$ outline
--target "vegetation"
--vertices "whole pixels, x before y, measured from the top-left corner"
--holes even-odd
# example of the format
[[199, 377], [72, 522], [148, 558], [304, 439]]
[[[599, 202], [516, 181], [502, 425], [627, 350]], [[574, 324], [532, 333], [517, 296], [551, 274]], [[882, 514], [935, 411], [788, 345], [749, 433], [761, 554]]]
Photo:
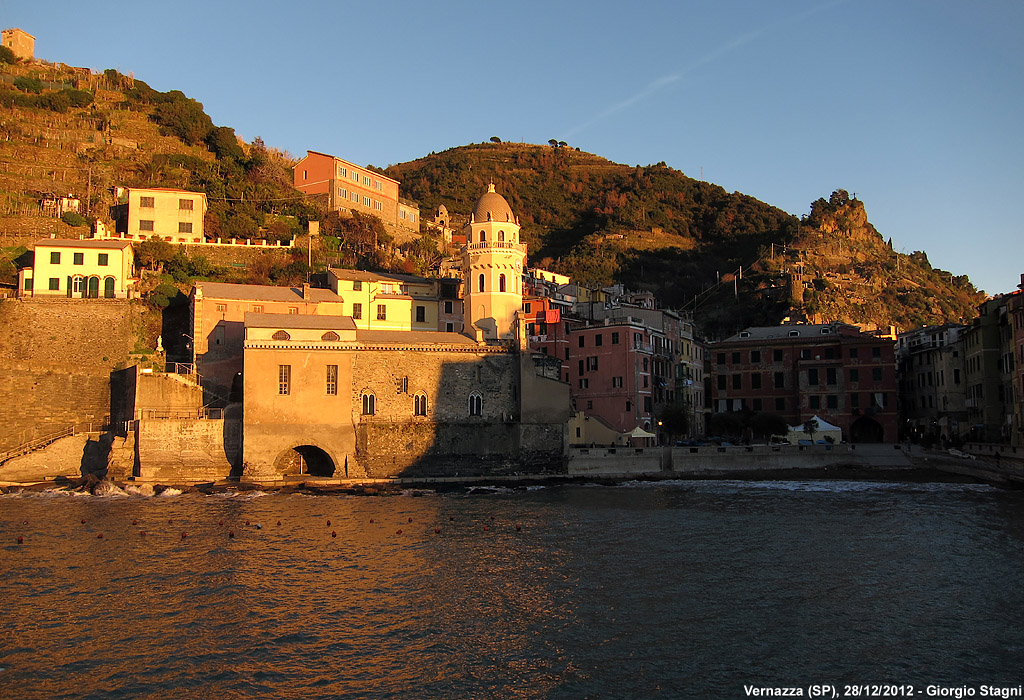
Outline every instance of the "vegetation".
[[77, 212], [66, 212], [59, 218], [66, 224], [73, 227], [85, 227], [89, 225], [88, 220]]

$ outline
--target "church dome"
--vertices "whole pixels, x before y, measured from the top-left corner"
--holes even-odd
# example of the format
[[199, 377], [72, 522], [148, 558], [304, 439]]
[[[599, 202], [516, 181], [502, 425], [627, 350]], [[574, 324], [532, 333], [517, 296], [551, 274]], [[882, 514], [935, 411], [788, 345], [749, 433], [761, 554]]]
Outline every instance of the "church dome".
[[479, 223], [490, 221], [516, 223], [516, 218], [504, 197], [497, 193], [493, 184], [489, 184], [487, 192], [477, 200], [472, 213], [473, 221]]

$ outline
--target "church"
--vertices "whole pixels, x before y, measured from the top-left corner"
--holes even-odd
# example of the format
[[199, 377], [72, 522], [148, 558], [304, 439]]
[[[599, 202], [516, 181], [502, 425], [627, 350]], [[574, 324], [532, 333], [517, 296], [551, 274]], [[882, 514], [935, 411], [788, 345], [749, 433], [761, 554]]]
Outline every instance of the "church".
[[[230, 342], [217, 323], [196, 324], [202, 314], [193, 310], [193, 325], [210, 335], [196, 338], [196, 346], [220, 348], [215, 365], [239, 368], [240, 402], [233, 402], [220, 420], [240, 422], [236, 429], [225, 424], [224, 435], [242, 434], [225, 449], [226, 473], [261, 482], [291, 477], [368, 478], [488, 475], [565, 471], [570, 398], [568, 385], [560, 380], [557, 360], [528, 350], [522, 304], [526, 246], [520, 242], [520, 225], [507, 202], [491, 185], [475, 204], [465, 231], [466, 243], [461, 252], [464, 290], [463, 332], [428, 330], [415, 326], [377, 326], [353, 318], [352, 311], [407, 296], [399, 286], [371, 294], [339, 284], [322, 303], [303, 304], [301, 313], [282, 306], [278, 314], [246, 310], [238, 326], [239, 343]], [[139, 464], [147, 466], [146, 443], [140, 436]], [[207, 461], [195, 478], [214, 478]], [[254, 296], [252, 290], [239, 289], [241, 300]], [[203, 358], [196, 354], [198, 372], [204, 373]], [[303, 295], [311, 302], [315, 296], [307, 289]]]

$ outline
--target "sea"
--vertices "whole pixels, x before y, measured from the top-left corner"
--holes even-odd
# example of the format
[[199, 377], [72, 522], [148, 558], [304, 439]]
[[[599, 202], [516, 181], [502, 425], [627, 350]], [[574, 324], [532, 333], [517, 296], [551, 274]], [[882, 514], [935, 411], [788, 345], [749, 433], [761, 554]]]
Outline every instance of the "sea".
[[503, 698], [614, 699], [791, 697], [1018, 697], [1024, 675], [1024, 493], [980, 484], [724, 480], [408, 491], [388, 496], [312, 495], [244, 491], [205, 495], [168, 490], [157, 496], [111, 488], [103, 497], [63, 491], [0, 495], [0, 699], [237, 698]]

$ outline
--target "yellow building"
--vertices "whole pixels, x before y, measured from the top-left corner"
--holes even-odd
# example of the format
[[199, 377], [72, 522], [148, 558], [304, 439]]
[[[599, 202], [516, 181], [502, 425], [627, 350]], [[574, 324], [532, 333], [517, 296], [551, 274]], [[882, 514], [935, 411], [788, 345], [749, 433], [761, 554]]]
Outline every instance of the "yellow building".
[[118, 235], [132, 240], [146, 240], [154, 236], [171, 243], [201, 243], [205, 242], [204, 229], [204, 217], [209, 206], [205, 193], [163, 188], [118, 188], [120, 204], [111, 209], [115, 220], [115, 229]]
[[450, 279], [429, 279], [408, 275], [330, 268], [328, 272], [328, 283], [332, 291], [344, 300], [345, 315], [350, 315], [360, 330], [390, 330], [407, 331], [411, 330], [461, 332], [461, 318], [456, 322], [461, 306], [458, 297], [458, 281]]
[[19, 271], [18, 296], [59, 296], [85, 298], [126, 298], [137, 281], [135, 274], [134, 253], [131, 242], [111, 240], [43, 239], [35, 244], [33, 266]]
[[464, 228], [466, 243], [462, 250], [462, 271], [465, 279], [464, 304], [467, 328], [475, 327], [481, 330], [484, 338], [490, 340], [515, 338], [515, 315], [522, 307], [522, 275], [526, 258], [526, 246], [519, 241], [520, 226], [507, 201], [495, 191], [494, 185], [490, 184], [487, 191], [476, 203], [469, 222]]

